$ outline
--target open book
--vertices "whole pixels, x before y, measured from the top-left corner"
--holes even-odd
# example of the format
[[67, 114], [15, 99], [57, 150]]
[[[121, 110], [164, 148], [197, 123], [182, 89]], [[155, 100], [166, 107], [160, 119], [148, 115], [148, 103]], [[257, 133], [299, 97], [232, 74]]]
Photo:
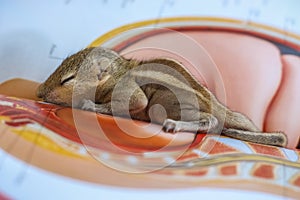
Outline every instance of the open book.
[[[36, 99], [24, 99], [0, 94], [0, 128], [1, 138], [0, 142], [1, 152], [8, 157], [13, 156], [22, 161], [25, 171], [15, 172], [23, 174], [14, 182], [29, 180], [32, 173], [27, 172], [27, 168], [36, 173], [41, 169], [47, 171], [47, 176], [41, 175], [46, 183], [58, 175], [71, 178], [75, 183], [81, 180], [83, 185], [87, 182], [101, 185], [116, 186], [123, 188], [155, 189], [170, 188], [175, 191], [181, 188], [218, 188], [248, 191], [250, 196], [254, 192], [263, 192], [278, 195], [284, 194], [291, 197], [297, 197], [300, 191], [300, 152], [295, 150], [245, 142], [217, 135], [198, 134], [194, 139], [193, 134], [182, 133], [175, 136], [160, 132], [159, 125], [137, 122], [133, 123], [128, 119], [114, 118], [110, 116], [102, 115], [41, 102]], [[17, 88], [28, 84], [33, 92], [37, 85], [31, 81], [15, 79], [1, 85], [2, 93], [12, 93], [6, 90], [13, 85]], [[58, 186], [64, 188], [67, 184], [62, 184]], [[1, 165], [6, 165], [4, 160]]]

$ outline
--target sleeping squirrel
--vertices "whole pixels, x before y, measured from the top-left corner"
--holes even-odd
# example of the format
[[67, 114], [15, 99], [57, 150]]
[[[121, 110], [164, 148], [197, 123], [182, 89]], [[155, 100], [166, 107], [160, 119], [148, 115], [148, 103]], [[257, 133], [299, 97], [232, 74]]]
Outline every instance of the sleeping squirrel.
[[82, 50], [65, 59], [52, 75], [43, 83], [39, 87], [37, 91], [37, 96], [41, 98], [46, 102], [88, 110], [99, 113], [119, 116], [130, 117], [133, 119], [161, 124], [164, 131], [173, 133], [184, 131], [199, 133], [220, 133], [223, 135], [242, 140], [256, 143], [279, 146], [286, 146], [287, 142], [287, 138], [285, 134], [281, 132], [264, 133], [257, 128], [250, 119], [241, 113], [232, 111], [218, 101], [216, 97], [205, 87], [198, 82], [185, 68], [182, 64], [174, 60], [165, 58], [158, 58], [147, 60], [126, 59], [112, 50], [101, 47], [91, 47]]

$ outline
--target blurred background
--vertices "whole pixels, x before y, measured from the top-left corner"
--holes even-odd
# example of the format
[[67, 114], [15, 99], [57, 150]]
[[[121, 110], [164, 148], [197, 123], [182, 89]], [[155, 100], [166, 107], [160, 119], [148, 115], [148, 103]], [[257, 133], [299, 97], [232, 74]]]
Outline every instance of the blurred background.
[[113, 29], [126, 24], [149, 19], [159, 19], [164, 17], [185, 16], [206, 16], [232, 18], [245, 21], [245, 29], [248, 22], [256, 22], [276, 27], [288, 32], [300, 33], [300, 18], [299, 14], [300, 2], [297, 0], [287, 0], [283, 1], [275, 0], [212, 0], [208, 1], [204, 0], [158, 0], [154, 1], [132, 0], [90, 0], [86, 1], [74, 0], [68, 0], [38, 1], [31, 0], [27, 1], [18, 1], [0, 0], [0, 82], [16, 77], [20, 77], [37, 81], [43, 81], [60, 63], [64, 58], [84, 48], [99, 36]]

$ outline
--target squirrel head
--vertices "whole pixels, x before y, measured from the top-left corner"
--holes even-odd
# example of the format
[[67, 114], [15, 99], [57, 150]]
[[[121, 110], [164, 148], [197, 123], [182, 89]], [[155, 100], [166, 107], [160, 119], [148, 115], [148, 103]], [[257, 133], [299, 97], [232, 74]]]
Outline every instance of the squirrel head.
[[82, 100], [83, 99], [87, 99], [94, 100], [97, 87], [101, 87], [107, 80], [111, 78], [113, 73], [116, 71], [120, 64], [124, 59], [112, 50], [101, 47], [91, 47], [82, 50], [65, 59], [61, 64], [49, 77], [45, 82], [40, 85], [37, 91], [37, 96], [48, 102], [68, 106], [78, 107]]

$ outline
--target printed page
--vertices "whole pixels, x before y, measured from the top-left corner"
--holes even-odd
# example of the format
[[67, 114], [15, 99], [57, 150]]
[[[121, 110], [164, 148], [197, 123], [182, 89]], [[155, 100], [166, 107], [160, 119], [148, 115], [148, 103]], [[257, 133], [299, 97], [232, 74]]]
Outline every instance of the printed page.
[[[62, 0], [41, 2], [32, 0], [20, 2], [0, 0], [0, 117], [0, 199], [96, 199], [192, 199], [196, 198], [225, 199], [298, 199], [300, 194], [300, 147], [299, 138], [300, 126], [298, 122], [300, 115], [299, 99], [300, 68], [300, 2], [296, 0], [277, 1], [273, 0], [184, 0], [158, 0], [150, 2], [139, 0], [94, 0], [86, 1]], [[212, 92], [220, 102], [233, 110], [247, 115], [259, 129], [265, 132], [284, 131], [288, 140], [286, 147], [281, 147], [244, 141], [217, 134], [184, 132], [173, 134], [163, 132], [161, 124], [135, 120], [92, 112], [44, 101], [35, 94], [38, 88], [63, 61], [75, 53], [86, 48], [99, 46], [113, 50], [128, 59], [146, 60], [158, 57], [169, 58], [182, 64], [196, 80]], [[165, 114], [157, 111], [156, 116]]]

